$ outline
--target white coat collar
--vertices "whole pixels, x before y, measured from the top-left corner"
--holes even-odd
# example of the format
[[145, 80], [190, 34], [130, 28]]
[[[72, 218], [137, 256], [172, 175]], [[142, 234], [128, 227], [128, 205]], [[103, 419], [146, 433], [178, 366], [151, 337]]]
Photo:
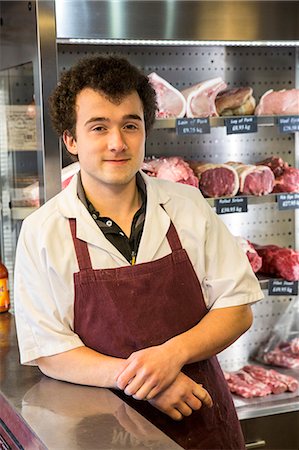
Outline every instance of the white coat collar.
[[[145, 182], [147, 190], [147, 204], [144, 228], [137, 256], [137, 263], [145, 262], [153, 260], [168, 230], [170, 223], [170, 219], [168, 215], [160, 205], [164, 205], [168, 202], [170, 197], [162, 188], [158, 181], [148, 176], [142, 172], [140, 172]], [[77, 223], [77, 237], [92, 245], [102, 248], [127, 264], [127, 260], [121, 254], [105, 237], [96, 224], [85, 207], [79, 199], [77, 195], [77, 175], [74, 175], [70, 183], [59, 195], [58, 207], [62, 215], [67, 218], [75, 218]]]
[[170, 223], [170, 218], [161, 205], [165, 205], [169, 200], [169, 195], [162, 188], [158, 180], [148, 176], [141, 172], [142, 176], [145, 181], [147, 189], [147, 205], [144, 228], [137, 256], [136, 262], [139, 263], [153, 260], [167, 233]]

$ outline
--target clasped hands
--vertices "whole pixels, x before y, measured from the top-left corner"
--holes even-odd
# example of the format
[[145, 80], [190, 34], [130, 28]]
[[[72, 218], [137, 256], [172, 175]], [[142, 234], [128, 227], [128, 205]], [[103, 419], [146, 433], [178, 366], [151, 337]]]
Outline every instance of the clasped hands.
[[198, 410], [204, 405], [211, 408], [213, 404], [210, 395], [203, 386], [196, 382], [180, 371], [184, 364], [179, 352], [175, 353], [170, 351], [166, 343], [158, 346], [151, 347], [132, 353], [128, 359], [122, 364], [122, 368], [116, 378], [116, 386], [127, 394], [138, 400], [147, 400], [152, 405], [175, 420], [180, 420], [185, 416], [191, 415], [194, 410]]

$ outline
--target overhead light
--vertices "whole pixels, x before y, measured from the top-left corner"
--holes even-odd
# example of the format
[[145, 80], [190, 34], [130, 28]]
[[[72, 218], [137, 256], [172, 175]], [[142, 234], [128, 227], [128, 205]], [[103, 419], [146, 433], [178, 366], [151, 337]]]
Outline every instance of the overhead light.
[[64, 39], [57, 39], [57, 43], [66, 44], [79, 44], [102, 45], [142, 45], [147, 46], [151, 45], [164, 46], [256, 46], [254, 47], [267, 46], [276, 47], [280, 46], [287, 47], [295, 47], [299, 46], [299, 41], [290, 40], [276, 41], [221, 41], [217, 40], [213, 41], [199, 40], [166, 40], [144, 39], [116, 39], [98, 38], [94, 39], [90, 38], [71, 38], [67, 39], [63, 38]]

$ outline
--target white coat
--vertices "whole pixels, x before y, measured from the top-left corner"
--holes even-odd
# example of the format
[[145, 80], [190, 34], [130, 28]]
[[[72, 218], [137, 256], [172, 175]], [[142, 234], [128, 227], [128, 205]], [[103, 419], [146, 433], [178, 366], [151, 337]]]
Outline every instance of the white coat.
[[[77, 218], [77, 237], [87, 242], [93, 269], [115, 268], [128, 265], [127, 259], [106, 239], [77, 195], [77, 176], [74, 176], [70, 184], [61, 192], [25, 219], [22, 225], [17, 247], [15, 270], [15, 288], [14, 292], [17, 332], [22, 364], [35, 364], [35, 358], [59, 353], [84, 345], [73, 330], [74, 314], [74, 293], [73, 274], [79, 270], [69, 225], [68, 218]], [[155, 260], [170, 253], [170, 249], [166, 236], [167, 231], [172, 220], [180, 237], [182, 245], [187, 252], [200, 282], [208, 309], [226, 307], [252, 303], [264, 297], [259, 284], [244, 253], [219, 217], [213, 211], [198, 189], [181, 184], [152, 178], [142, 173], [147, 189], [147, 207], [144, 228], [137, 256], [136, 264]]]

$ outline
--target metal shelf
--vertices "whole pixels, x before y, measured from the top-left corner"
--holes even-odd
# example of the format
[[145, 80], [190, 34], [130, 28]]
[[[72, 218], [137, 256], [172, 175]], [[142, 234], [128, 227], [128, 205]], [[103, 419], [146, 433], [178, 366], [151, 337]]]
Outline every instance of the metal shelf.
[[[25, 207], [20, 206], [18, 207], [13, 207], [11, 210], [12, 219], [17, 220], [21, 220], [25, 219], [28, 215], [35, 211], [38, 207], [33, 207], [35, 206], [30, 207], [24, 206]], [[276, 194], [267, 194], [269, 195], [259, 196], [247, 196], [249, 206], [250, 205], [260, 204], [267, 203], [275, 203], [276, 201]], [[218, 198], [206, 198], [207, 202], [209, 203], [211, 207], [215, 207], [215, 202], [220, 199]]]
[[[299, 402], [298, 391], [294, 392], [287, 392], [280, 394], [273, 394], [263, 397], [257, 397], [246, 399], [233, 394], [232, 395], [237, 412], [239, 420], [247, 419], [266, 416], [275, 414], [279, 414], [287, 412], [299, 411]], [[267, 370], [274, 369], [278, 372], [293, 377], [299, 381], [298, 371], [295, 369], [289, 369], [268, 365], [262, 364], [254, 360], [249, 360], [247, 364], [259, 365]]]
[[[225, 126], [225, 119], [231, 118], [244, 117], [257, 117], [258, 126], [277, 126], [277, 118], [281, 116], [222, 116], [220, 117], [209, 117], [210, 127], [221, 127]], [[153, 129], [167, 129], [176, 128], [176, 118], [169, 118], [167, 119], [156, 119]]]
[[[251, 195], [244, 196], [240, 196], [241, 197], [247, 197], [247, 201], [248, 205], [253, 205], [267, 203], [273, 203], [277, 202], [276, 198], [277, 194], [275, 193], [271, 194], [258, 196]], [[216, 201], [221, 199], [222, 198], [234, 198], [239, 196], [234, 197], [228, 197], [210, 198], [206, 198], [207, 202], [209, 203], [211, 207], [215, 207], [215, 205]]]

